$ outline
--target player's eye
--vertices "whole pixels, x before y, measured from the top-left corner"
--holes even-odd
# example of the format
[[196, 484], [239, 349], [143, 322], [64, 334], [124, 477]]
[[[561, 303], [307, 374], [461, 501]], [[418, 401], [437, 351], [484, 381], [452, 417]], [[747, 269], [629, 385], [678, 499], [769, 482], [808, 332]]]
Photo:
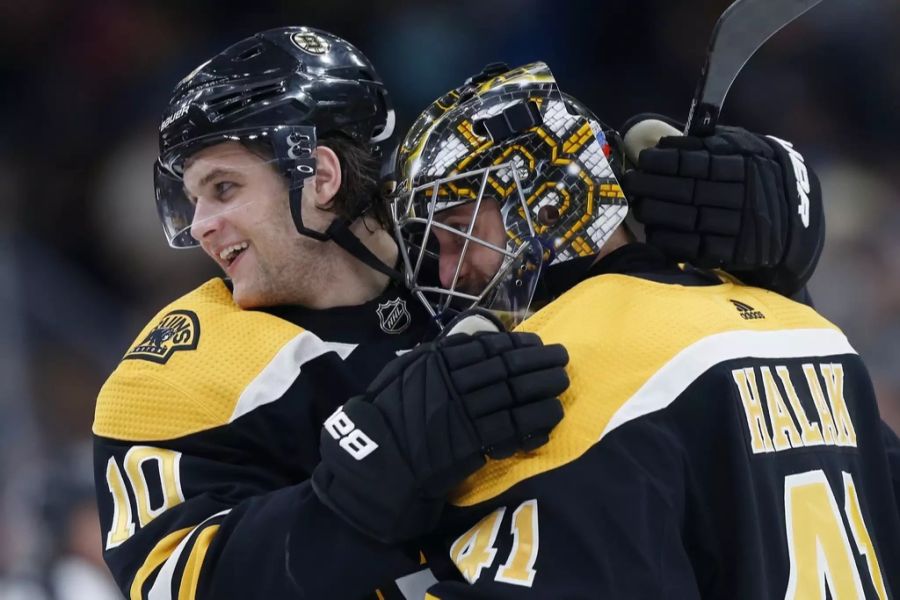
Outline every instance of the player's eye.
[[237, 187], [235, 183], [228, 181], [221, 181], [214, 184], [214, 188], [216, 197], [221, 200], [227, 200], [234, 192]]
[[468, 233], [469, 223], [460, 221], [461, 222], [447, 222], [446, 226], [458, 232], [464, 233]]

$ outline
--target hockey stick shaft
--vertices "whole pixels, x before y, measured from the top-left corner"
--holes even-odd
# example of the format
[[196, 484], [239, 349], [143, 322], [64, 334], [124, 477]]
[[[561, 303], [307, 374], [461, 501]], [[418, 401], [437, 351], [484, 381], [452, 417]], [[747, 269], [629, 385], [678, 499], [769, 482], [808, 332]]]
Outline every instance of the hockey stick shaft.
[[724, 99], [737, 75], [751, 57], [772, 35], [820, 2], [822, 0], [736, 0], [723, 13], [717, 21], [710, 39], [706, 60], [694, 96], [685, 131], [686, 135], [701, 136], [711, 135], [714, 131]]

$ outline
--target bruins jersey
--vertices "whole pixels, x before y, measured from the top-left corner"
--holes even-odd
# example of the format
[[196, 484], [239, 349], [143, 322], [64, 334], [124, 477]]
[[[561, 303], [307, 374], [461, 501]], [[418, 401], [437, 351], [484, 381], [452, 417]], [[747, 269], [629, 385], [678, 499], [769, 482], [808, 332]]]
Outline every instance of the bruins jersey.
[[881, 423], [870, 380], [861, 360], [841, 331], [808, 307], [763, 290], [714, 279], [706, 273], [670, 264], [648, 247], [636, 244], [624, 247], [599, 263], [601, 274], [587, 278], [519, 326], [568, 348], [571, 386], [562, 398], [566, 414], [546, 445], [527, 455], [490, 463], [464, 483], [426, 552], [435, 577], [426, 596], [431, 599], [474, 598], [747, 598], [892, 598], [900, 594], [900, 524], [885, 443], [896, 449], [896, 437]]
[[224, 280], [213, 279], [165, 308], [146, 326], [100, 391], [94, 419], [95, 475], [106, 561], [124, 594], [131, 599], [368, 598], [379, 585], [420, 569], [419, 552], [387, 547], [364, 538], [319, 503], [307, 480], [317, 462], [321, 422], [339, 405], [365, 388], [387, 361], [422, 341], [429, 320], [406, 291], [390, 286], [382, 296], [362, 306], [315, 311], [290, 306], [264, 311], [238, 309]]

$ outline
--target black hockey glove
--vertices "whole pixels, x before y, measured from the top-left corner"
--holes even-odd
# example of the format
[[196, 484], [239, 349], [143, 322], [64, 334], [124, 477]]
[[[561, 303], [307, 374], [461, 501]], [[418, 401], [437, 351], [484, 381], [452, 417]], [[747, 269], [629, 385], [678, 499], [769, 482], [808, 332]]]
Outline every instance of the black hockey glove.
[[817, 177], [788, 142], [761, 136], [740, 128], [719, 126], [714, 135], [704, 138], [685, 136], [663, 137], [656, 146], [640, 151], [636, 167], [624, 175], [622, 185], [637, 220], [644, 223], [647, 241], [672, 257], [705, 268], [721, 267], [748, 283], [770, 289], [789, 296], [801, 289], [812, 274], [819, 259], [824, 241], [824, 220], [820, 187]]
[[312, 484], [319, 498], [346, 521], [369, 536], [387, 543], [405, 541], [427, 533], [436, 526], [449, 492], [485, 463], [485, 457], [504, 458], [519, 450], [531, 450], [546, 443], [550, 432], [563, 416], [559, 395], [569, 386], [564, 367], [568, 361], [567, 351], [559, 344], [544, 345], [535, 334], [502, 332], [452, 335], [424, 345], [388, 364], [363, 395], [349, 400], [325, 421], [320, 440], [321, 461], [312, 474]]

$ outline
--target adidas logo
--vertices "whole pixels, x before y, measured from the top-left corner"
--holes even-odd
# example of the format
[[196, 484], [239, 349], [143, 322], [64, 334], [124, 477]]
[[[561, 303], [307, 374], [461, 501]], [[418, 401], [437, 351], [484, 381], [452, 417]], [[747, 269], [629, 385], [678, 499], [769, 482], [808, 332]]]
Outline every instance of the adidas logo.
[[741, 317], [746, 320], [764, 319], [766, 317], [762, 312], [755, 309], [749, 305], [732, 299], [728, 300], [733, 304], [738, 311]]

